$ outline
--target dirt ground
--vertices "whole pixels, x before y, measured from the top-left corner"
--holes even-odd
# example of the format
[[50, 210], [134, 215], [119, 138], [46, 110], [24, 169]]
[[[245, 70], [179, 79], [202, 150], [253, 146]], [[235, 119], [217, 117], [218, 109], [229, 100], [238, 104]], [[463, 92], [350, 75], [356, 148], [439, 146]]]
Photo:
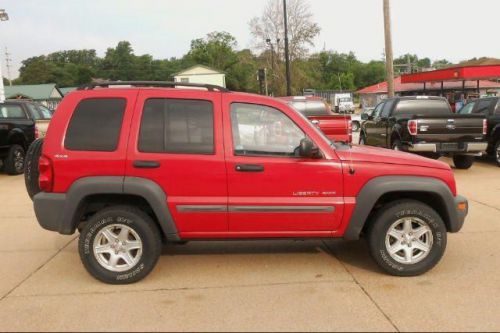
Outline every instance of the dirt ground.
[[455, 170], [459, 192], [470, 200], [470, 214], [461, 233], [450, 235], [446, 253], [439, 266], [423, 276], [411, 278], [397, 278], [383, 274], [370, 259], [365, 242], [327, 241], [277, 241], [205, 242], [166, 246], [156, 269], [142, 282], [128, 286], [109, 286], [94, 280], [84, 269], [78, 257], [76, 236], [63, 236], [41, 229], [35, 219], [31, 202], [25, 192], [22, 175], [14, 178], [0, 173], [0, 327], [1, 331], [91, 330], [126, 331], [186, 330], [190, 331], [281, 330], [304, 331], [500, 331], [500, 169], [491, 162], [482, 159], [467, 171]]

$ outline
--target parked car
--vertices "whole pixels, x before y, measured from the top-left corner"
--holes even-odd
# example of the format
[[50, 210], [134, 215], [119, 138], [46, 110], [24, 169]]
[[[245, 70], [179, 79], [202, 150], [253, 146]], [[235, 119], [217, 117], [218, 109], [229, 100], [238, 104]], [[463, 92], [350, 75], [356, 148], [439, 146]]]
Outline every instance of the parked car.
[[[340, 238], [354, 240], [367, 237], [370, 251], [377, 264], [392, 275], [411, 276], [424, 273], [436, 265], [444, 253], [448, 232], [457, 232], [462, 228], [468, 209], [467, 199], [458, 195], [453, 173], [447, 164], [414, 155], [377, 148], [331, 142], [302, 115], [285, 103], [270, 97], [233, 92], [211, 85], [181, 84], [190, 87], [203, 87], [208, 90], [182, 89], [179, 83], [122, 82], [90, 85], [66, 96], [58, 107], [44, 141], [38, 139], [33, 145], [32, 165], [39, 164], [39, 192], [34, 195], [34, 208], [39, 224], [46, 229], [69, 235], [79, 231], [79, 253], [84, 266], [96, 279], [115, 284], [132, 283], [145, 277], [154, 267], [160, 255], [162, 242], [176, 242], [219, 239], [306, 238]], [[117, 84], [129, 85], [129, 88], [105, 88]], [[158, 86], [149, 89], [145, 84]]]
[[488, 143], [487, 152], [489, 155], [494, 156], [497, 164], [500, 168], [500, 97], [488, 97], [472, 101], [466, 104], [458, 113], [464, 115], [480, 115], [485, 116], [488, 122], [488, 128], [486, 138]]
[[331, 99], [331, 101], [332, 107], [336, 113], [354, 113], [355, 109], [355, 107], [353, 99], [353, 94], [349, 92], [339, 92], [332, 94]]
[[305, 116], [315, 125], [319, 127], [322, 131], [330, 140], [347, 142], [348, 143], [352, 142], [352, 128], [351, 117], [347, 115], [336, 115], [332, 112], [330, 106], [325, 101], [318, 97], [304, 96], [296, 96], [292, 97], [281, 97], [280, 99], [286, 102], [295, 109]]
[[482, 115], [468, 116], [454, 114], [447, 100], [441, 97], [414, 96], [410, 97], [399, 97], [385, 100], [376, 107], [372, 116], [368, 116], [367, 121], [363, 124], [360, 136], [360, 144], [383, 147], [415, 153], [434, 158], [441, 156], [452, 156], [456, 168], [467, 169], [471, 167], [474, 161], [474, 157], [486, 151], [487, 145], [485, 138], [487, 126], [487, 121]]
[[41, 105], [29, 101], [15, 100], [10, 100], [0, 103], [0, 158], [6, 172], [11, 175], [21, 174], [23, 172], [25, 155], [27, 149], [34, 140], [45, 135], [52, 114], [48, 109]]

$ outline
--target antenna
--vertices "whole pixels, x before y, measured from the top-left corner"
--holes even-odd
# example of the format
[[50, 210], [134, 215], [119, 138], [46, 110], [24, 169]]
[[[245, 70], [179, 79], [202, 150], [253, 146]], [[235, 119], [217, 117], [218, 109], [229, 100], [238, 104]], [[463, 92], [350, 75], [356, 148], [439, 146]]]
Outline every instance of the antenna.
[[11, 67], [11, 63], [12, 59], [10, 57], [11, 54], [8, 51], [7, 47], [5, 47], [5, 62], [7, 70], [7, 78], [9, 82], [9, 86], [12, 86], [11, 75], [11, 70], [10, 72]]

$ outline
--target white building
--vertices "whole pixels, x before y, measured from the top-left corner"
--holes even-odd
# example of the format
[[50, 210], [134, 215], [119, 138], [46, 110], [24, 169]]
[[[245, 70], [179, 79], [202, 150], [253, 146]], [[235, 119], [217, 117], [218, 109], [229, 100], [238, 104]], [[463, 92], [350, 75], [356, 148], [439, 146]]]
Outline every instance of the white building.
[[226, 87], [225, 73], [216, 70], [202, 65], [196, 65], [192, 67], [178, 73], [174, 74], [174, 82], [190, 83], [209, 84], [221, 86]]

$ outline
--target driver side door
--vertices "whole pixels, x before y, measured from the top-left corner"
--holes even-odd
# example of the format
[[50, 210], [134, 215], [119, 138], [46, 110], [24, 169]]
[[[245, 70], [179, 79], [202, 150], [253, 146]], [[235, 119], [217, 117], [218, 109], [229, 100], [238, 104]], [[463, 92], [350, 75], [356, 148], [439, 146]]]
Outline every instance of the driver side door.
[[298, 147], [305, 134], [295, 122], [280, 109], [267, 106], [247, 103], [240, 101], [231, 101], [231, 96], [227, 93], [224, 104], [224, 123], [228, 125], [225, 131], [226, 153], [226, 166], [228, 177], [228, 211], [229, 231], [236, 237], [242, 235], [256, 237], [275, 237], [309, 235], [328, 235], [339, 226], [343, 210], [342, 175], [341, 162], [332, 160], [305, 158], [298, 156]]

